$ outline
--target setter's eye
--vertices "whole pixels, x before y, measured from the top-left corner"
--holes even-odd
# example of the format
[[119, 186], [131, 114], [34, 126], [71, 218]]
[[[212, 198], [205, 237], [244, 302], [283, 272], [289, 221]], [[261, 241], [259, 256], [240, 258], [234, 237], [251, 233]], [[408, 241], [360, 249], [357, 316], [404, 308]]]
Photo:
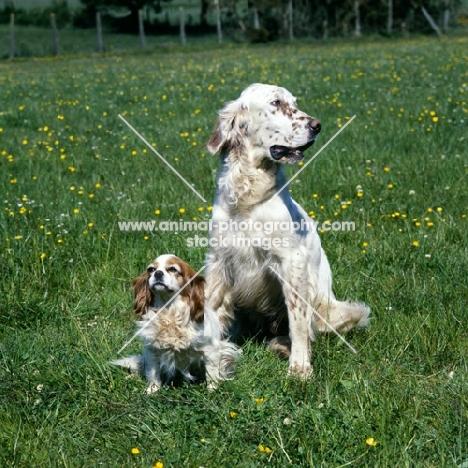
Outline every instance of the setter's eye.
[[153, 272], [156, 271], [156, 268], [154, 267], [149, 267], [148, 266], [147, 271], [149, 274], [155, 273]]
[[281, 100], [277, 99], [277, 100], [272, 101], [270, 104], [275, 107], [277, 107], [277, 108], [281, 106]]
[[176, 273], [179, 271], [173, 266], [170, 267], [166, 270], [171, 273]]

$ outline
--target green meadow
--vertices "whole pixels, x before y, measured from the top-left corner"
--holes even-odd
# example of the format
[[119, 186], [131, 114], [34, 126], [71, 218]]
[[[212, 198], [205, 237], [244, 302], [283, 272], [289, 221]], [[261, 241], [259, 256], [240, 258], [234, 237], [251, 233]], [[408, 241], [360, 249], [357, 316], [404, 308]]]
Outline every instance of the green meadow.
[[[459, 467], [468, 462], [468, 59], [466, 38], [331, 44], [301, 43], [254, 46], [234, 45], [171, 49], [141, 53], [118, 53], [89, 58], [78, 56], [0, 62], [0, 247], [0, 466], [37, 467], [309, 467]], [[185, 259], [197, 270], [201, 268], [208, 248], [188, 247], [193, 231], [120, 231], [118, 221], [208, 221], [220, 162], [203, 147], [215, 124], [217, 110], [255, 81], [285, 86], [298, 98], [298, 107], [322, 120], [321, 139], [306, 153], [305, 164], [352, 116], [357, 116], [289, 186], [293, 196], [319, 222], [354, 221], [354, 232], [326, 231], [320, 235], [332, 267], [336, 297], [365, 301], [373, 311], [369, 328], [346, 337], [358, 353], [354, 354], [334, 336], [319, 336], [313, 346], [314, 376], [306, 383], [286, 377], [287, 362], [275, 359], [262, 343], [246, 342], [235, 379], [210, 394], [204, 385], [185, 385], [146, 396], [144, 381], [108, 364], [135, 332], [130, 283], [159, 254], [171, 252]], [[119, 119], [119, 113], [208, 201], [203, 202]], [[141, 352], [141, 343], [134, 339], [121, 355]], [[301, 167], [286, 167], [291, 178]]]

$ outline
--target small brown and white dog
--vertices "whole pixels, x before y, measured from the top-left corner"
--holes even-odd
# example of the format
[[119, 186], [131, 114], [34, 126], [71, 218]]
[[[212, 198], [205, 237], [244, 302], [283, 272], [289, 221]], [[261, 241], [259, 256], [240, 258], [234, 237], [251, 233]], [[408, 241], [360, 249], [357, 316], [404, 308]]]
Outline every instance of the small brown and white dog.
[[113, 361], [112, 364], [127, 368], [135, 372], [143, 372], [148, 383], [147, 393], [154, 393], [164, 384], [179, 380], [188, 381], [206, 380], [209, 389], [214, 389], [220, 381], [232, 379], [235, 369], [235, 363], [240, 354], [239, 348], [235, 345], [219, 338], [222, 334], [219, 320], [213, 310], [205, 308], [204, 299], [204, 278], [196, 273], [186, 262], [171, 254], [160, 256], [150, 263], [145, 272], [133, 280], [134, 296], [134, 311], [140, 318], [137, 324], [146, 348], [141, 356], [132, 356]]
[[316, 224], [290, 195], [284, 170], [284, 164], [295, 164], [303, 159], [303, 152], [315, 142], [321, 129], [320, 121], [299, 110], [292, 94], [284, 88], [262, 84], [253, 84], [244, 90], [238, 99], [227, 103], [221, 111], [214, 131], [207, 145], [211, 154], [220, 151], [221, 167], [216, 198], [213, 208], [210, 241], [211, 249], [206, 261], [206, 295], [208, 306], [216, 311], [225, 331], [231, 334], [255, 334], [265, 332], [272, 339], [271, 348], [289, 356], [289, 373], [307, 380], [311, 373], [311, 344], [317, 331], [328, 332], [332, 329], [339, 333], [366, 326], [369, 320], [369, 308], [362, 303], [337, 300], [332, 290], [332, 273], [325, 253], [321, 246]]

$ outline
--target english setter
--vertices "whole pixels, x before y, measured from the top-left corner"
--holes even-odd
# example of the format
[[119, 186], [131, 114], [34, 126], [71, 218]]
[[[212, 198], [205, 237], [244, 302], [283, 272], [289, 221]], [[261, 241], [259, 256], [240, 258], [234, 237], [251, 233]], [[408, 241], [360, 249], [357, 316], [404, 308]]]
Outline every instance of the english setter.
[[134, 302], [134, 312], [141, 318], [137, 323], [140, 329], [139, 333], [146, 345], [142, 356], [132, 356], [111, 362], [113, 364], [127, 368], [135, 372], [144, 372], [148, 383], [147, 393], [154, 393], [164, 384], [179, 380], [194, 381], [206, 379], [209, 389], [215, 388], [220, 381], [232, 378], [240, 350], [232, 343], [216, 338], [221, 335], [220, 321], [214, 311], [206, 308], [204, 304], [204, 278], [200, 276], [184, 261], [173, 255], [161, 255], [149, 264], [145, 272], [133, 281], [135, 297]]
[[289, 374], [305, 379], [311, 375], [311, 342], [316, 331], [327, 332], [332, 326], [339, 333], [366, 326], [370, 311], [364, 304], [338, 301], [332, 291], [332, 276], [329, 263], [320, 242], [315, 223], [291, 197], [287, 187], [280, 191], [287, 183], [282, 164], [293, 164], [303, 160], [303, 152], [315, 142], [321, 129], [320, 121], [299, 110], [294, 97], [284, 88], [262, 84], [253, 84], [244, 90], [237, 100], [227, 103], [221, 111], [214, 131], [206, 146], [213, 155], [220, 150], [221, 164], [217, 193], [212, 213], [212, 226], [210, 234], [210, 251], [207, 258], [206, 295], [209, 307], [216, 310], [226, 334], [244, 333], [247, 327], [252, 333], [265, 332], [273, 338], [270, 345], [272, 349], [289, 356]]

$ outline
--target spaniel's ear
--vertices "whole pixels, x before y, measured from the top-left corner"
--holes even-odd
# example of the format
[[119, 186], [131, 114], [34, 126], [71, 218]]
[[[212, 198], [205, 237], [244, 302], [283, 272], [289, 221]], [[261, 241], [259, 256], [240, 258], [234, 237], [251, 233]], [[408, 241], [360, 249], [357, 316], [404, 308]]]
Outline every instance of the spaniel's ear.
[[149, 288], [148, 281], [148, 273], [144, 271], [140, 276], [136, 278], [132, 281], [132, 285], [134, 292], [134, 296], [133, 309], [134, 313], [139, 316], [143, 315], [146, 311], [147, 307], [151, 304], [152, 298], [151, 292]]
[[214, 154], [219, 150], [226, 147], [242, 146], [245, 139], [248, 133], [249, 122], [248, 109], [245, 104], [237, 100], [229, 102], [220, 112], [214, 131], [206, 145], [209, 151]]
[[192, 320], [199, 323], [203, 322], [204, 318], [204, 287], [205, 281], [202, 276], [197, 276], [191, 281], [190, 288], [190, 298], [189, 302], [190, 306], [190, 315]]

